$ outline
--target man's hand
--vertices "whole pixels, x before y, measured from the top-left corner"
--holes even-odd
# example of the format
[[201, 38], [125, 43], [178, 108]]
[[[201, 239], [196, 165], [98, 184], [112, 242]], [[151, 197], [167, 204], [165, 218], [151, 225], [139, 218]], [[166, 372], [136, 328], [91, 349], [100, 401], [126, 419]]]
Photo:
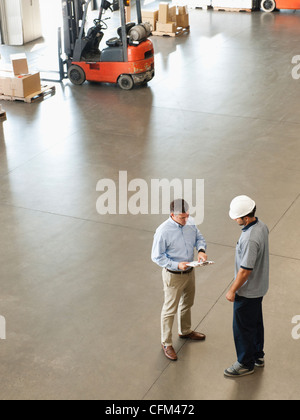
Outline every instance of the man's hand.
[[188, 262], [182, 262], [178, 264], [178, 269], [182, 271], [188, 270], [186, 269], [190, 267], [187, 266]]
[[226, 295], [226, 299], [230, 302], [235, 302], [235, 293], [229, 290], [227, 294]]
[[243, 268], [239, 268], [241, 269], [239, 270], [236, 278], [226, 295], [226, 299], [231, 302], [235, 302], [235, 295], [238, 290], [247, 282], [252, 271], [253, 270], [248, 270]]
[[199, 264], [202, 260], [202, 262], [206, 262], [208, 258], [207, 254], [203, 252], [199, 252], [198, 255], [198, 260]]

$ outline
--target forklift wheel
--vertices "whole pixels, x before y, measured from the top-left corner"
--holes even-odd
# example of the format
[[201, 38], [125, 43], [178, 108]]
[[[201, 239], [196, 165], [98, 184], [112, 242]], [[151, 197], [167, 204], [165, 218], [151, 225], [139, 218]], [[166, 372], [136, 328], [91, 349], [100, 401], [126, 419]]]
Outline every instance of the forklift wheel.
[[84, 70], [80, 67], [76, 65], [71, 65], [69, 69], [68, 70], [68, 76], [71, 82], [76, 85], [82, 85], [86, 80], [86, 76]]
[[118, 79], [118, 83], [121, 88], [125, 90], [131, 90], [133, 88], [134, 84], [134, 82], [131, 76], [129, 75], [123, 74], [125, 75], [121, 75]]
[[276, 2], [273, 0], [264, 0], [262, 1], [261, 2], [261, 7], [263, 11], [268, 12], [273, 12], [276, 8]]

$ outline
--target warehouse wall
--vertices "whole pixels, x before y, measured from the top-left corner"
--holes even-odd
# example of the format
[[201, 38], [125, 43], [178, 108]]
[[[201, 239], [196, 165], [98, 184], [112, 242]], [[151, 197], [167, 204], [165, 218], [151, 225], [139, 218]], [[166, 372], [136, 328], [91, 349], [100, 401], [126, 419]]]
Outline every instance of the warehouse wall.
[[39, 0], [21, 0], [22, 19], [23, 25], [23, 44], [31, 41], [37, 39], [42, 36], [40, 5]]
[[10, 45], [22, 45], [38, 38], [42, 35], [39, 0], [0, 0], [1, 23], [3, 38], [3, 43]]

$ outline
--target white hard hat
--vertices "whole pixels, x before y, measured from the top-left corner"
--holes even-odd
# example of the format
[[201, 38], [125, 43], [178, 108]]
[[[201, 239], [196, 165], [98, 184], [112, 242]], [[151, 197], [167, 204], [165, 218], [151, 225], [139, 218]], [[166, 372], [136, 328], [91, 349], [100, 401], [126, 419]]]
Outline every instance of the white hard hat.
[[238, 196], [231, 201], [229, 215], [231, 219], [235, 220], [235, 219], [244, 217], [253, 211], [256, 205], [256, 204], [252, 199], [245, 195], [240, 195], [242, 196]]

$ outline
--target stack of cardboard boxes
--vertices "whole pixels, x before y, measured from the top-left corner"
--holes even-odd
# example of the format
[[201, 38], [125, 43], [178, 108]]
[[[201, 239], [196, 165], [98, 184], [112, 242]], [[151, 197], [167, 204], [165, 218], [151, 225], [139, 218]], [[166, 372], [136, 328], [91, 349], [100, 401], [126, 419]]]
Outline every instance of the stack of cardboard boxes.
[[176, 21], [177, 27], [185, 28], [189, 28], [189, 16], [187, 6], [177, 6], [178, 12], [176, 16]]
[[181, 34], [183, 28], [188, 30], [189, 26], [189, 17], [186, 6], [174, 6], [170, 7], [168, 3], [160, 3], [159, 10], [153, 11], [152, 12], [146, 11], [142, 11], [143, 22], [149, 22], [152, 27], [152, 31], [153, 35], [161, 35], [166, 34], [175, 36], [177, 34]]
[[28, 65], [26, 57], [22, 54], [18, 55], [15, 55], [11, 57], [12, 60], [13, 72], [4, 70], [0, 71], [0, 99], [22, 99], [41, 91], [40, 73], [29, 73]]

